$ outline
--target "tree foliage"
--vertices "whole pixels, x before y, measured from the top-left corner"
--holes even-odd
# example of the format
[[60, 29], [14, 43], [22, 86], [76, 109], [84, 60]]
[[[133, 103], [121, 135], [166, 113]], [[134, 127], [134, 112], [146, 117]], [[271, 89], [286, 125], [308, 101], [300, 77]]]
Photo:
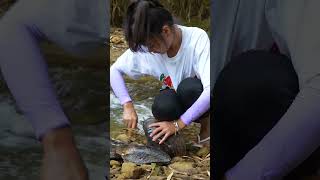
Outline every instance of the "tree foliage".
[[[196, 25], [198, 22], [198, 25], [204, 29], [208, 30], [209, 28], [210, 10], [210, 1], [208, 0], [160, 0], [161, 3], [167, 8], [171, 11], [174, 16], [183, 21], [183, 24], [190, 25]], [[123, 20], [125, 13], [129, 0], [111, 0], [111, 8], [110, 6], [111, 13], [111, 17], [110, 22], [112, 26], [121, 27], [123, 22]]]

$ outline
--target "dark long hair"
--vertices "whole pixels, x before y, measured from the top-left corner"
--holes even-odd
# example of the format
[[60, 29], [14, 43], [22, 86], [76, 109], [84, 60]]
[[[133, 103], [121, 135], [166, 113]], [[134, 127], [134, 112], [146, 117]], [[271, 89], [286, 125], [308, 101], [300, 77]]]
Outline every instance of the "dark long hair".
[[172, 27], [174, 23], [173, 18], [170, 12], [164, 8], [162, 4], [157, 0], [134, 0], [130, 2], [127, 11], [124, 28], [125, 33], [125, 37], [128, 43], [131, 50], [135, 52], [139, 51], [143, 51], [145, 50], [141, 47], [146, 45], [146, 41], [150, 39], [150, 38], [159, 37], [161, 38], [160, 33], [161, 35], [162, 27], [165, 25]]

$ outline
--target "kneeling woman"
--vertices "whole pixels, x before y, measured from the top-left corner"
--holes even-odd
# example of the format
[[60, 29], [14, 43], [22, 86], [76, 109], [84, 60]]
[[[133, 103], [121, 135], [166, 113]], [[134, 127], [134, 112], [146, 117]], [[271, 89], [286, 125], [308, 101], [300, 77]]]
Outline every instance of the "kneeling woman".
[[[117, 59], [110, 69], [110, 80], [111, 86], [115, 94], [119, 99], [124, 108], [123, 116], [124, 122], [129, 128], [136, 128], [138, 118], [133, 106], [132, 101], [127, 91], [122, 75], [125, 74], [132, 78], [137, 78], [143, 75], [151, 75], [162, 81], [163, 85], [159, 95], [155, 98], [155, 102], [152, 106], [152, 112], [154, 116], [159, 122], [149, 125], [156, 128], [151, 134], [154, 141], [160, 139], [159, 144], [163, 143], [167, 138], [191, 123], [191, 122], [196, 121], [208, 111], [210, 107], [210, 45], [207, 33], [200, 28], [183, 26], [174, 24], [172, 14], [156, 1], [148, 0], [139, 0], [130, 4], [127, 11], [125, 30], [125, 36], [130, 48]], [[199, 141], [209, 140], [209, 118], [204, 118], [200, 121], [201, 127]]]

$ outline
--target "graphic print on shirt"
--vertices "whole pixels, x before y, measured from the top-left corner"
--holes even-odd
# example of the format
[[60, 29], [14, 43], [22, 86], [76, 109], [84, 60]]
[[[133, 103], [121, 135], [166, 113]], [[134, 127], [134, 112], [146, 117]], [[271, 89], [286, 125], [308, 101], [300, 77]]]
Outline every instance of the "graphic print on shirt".
[[173, 87], [172, 81], [170, 76], [166, 76], [162, 73], [160, 76], [160, 80], [162, 83], [161, 91], [162, 90], [163, 90], [167, 88], [171, 89], [175, 89]]

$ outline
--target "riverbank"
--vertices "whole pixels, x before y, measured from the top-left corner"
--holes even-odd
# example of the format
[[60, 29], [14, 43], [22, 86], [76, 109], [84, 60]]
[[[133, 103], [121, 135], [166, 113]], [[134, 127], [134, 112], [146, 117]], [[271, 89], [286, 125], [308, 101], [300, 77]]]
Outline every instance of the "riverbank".
[[[200, 129], [200, 124], [193, 123], [181, 131], [182, 134], [186, 141], [187, 148], [187, 152], [186, 156], [178, 157], [174, 157], [171, 161], [169, 165], [151, 164], [138, 165], [136, 164], [126, 162], [111, 160], [110, 163], [110, 179], [151, 179], [155, 180], [170, 179], [174, 180], [187, 179], [210, 179], [210, 148], [203, 148], [195, 147], [191, 145], [197, 140], [197, 135]], [[140, 122], [146, 117], [151, 115], [150, 109], [153, 101], [153, 97], [157, 94], [161, 86], [161, 85], [158, 81], [151, 77], [144, 77], [138, 80], [133, 80], [125, 77], [125, 79], [129, 92], [135, 103], [139, 119]], [[141, 130], [132, 131], [124, 127], [122, 123], [122, 107], [111, 92], [110, 93], [111, 120], [110, 131], [111, 138], [119, 140], [129, 144], [146, 144], [146, 139]], [[111, 28], [110, 45], [110, 64], [113, 64], [116, 60], [128, 47], [125, 41], [122, 30], [118, 28]]]

